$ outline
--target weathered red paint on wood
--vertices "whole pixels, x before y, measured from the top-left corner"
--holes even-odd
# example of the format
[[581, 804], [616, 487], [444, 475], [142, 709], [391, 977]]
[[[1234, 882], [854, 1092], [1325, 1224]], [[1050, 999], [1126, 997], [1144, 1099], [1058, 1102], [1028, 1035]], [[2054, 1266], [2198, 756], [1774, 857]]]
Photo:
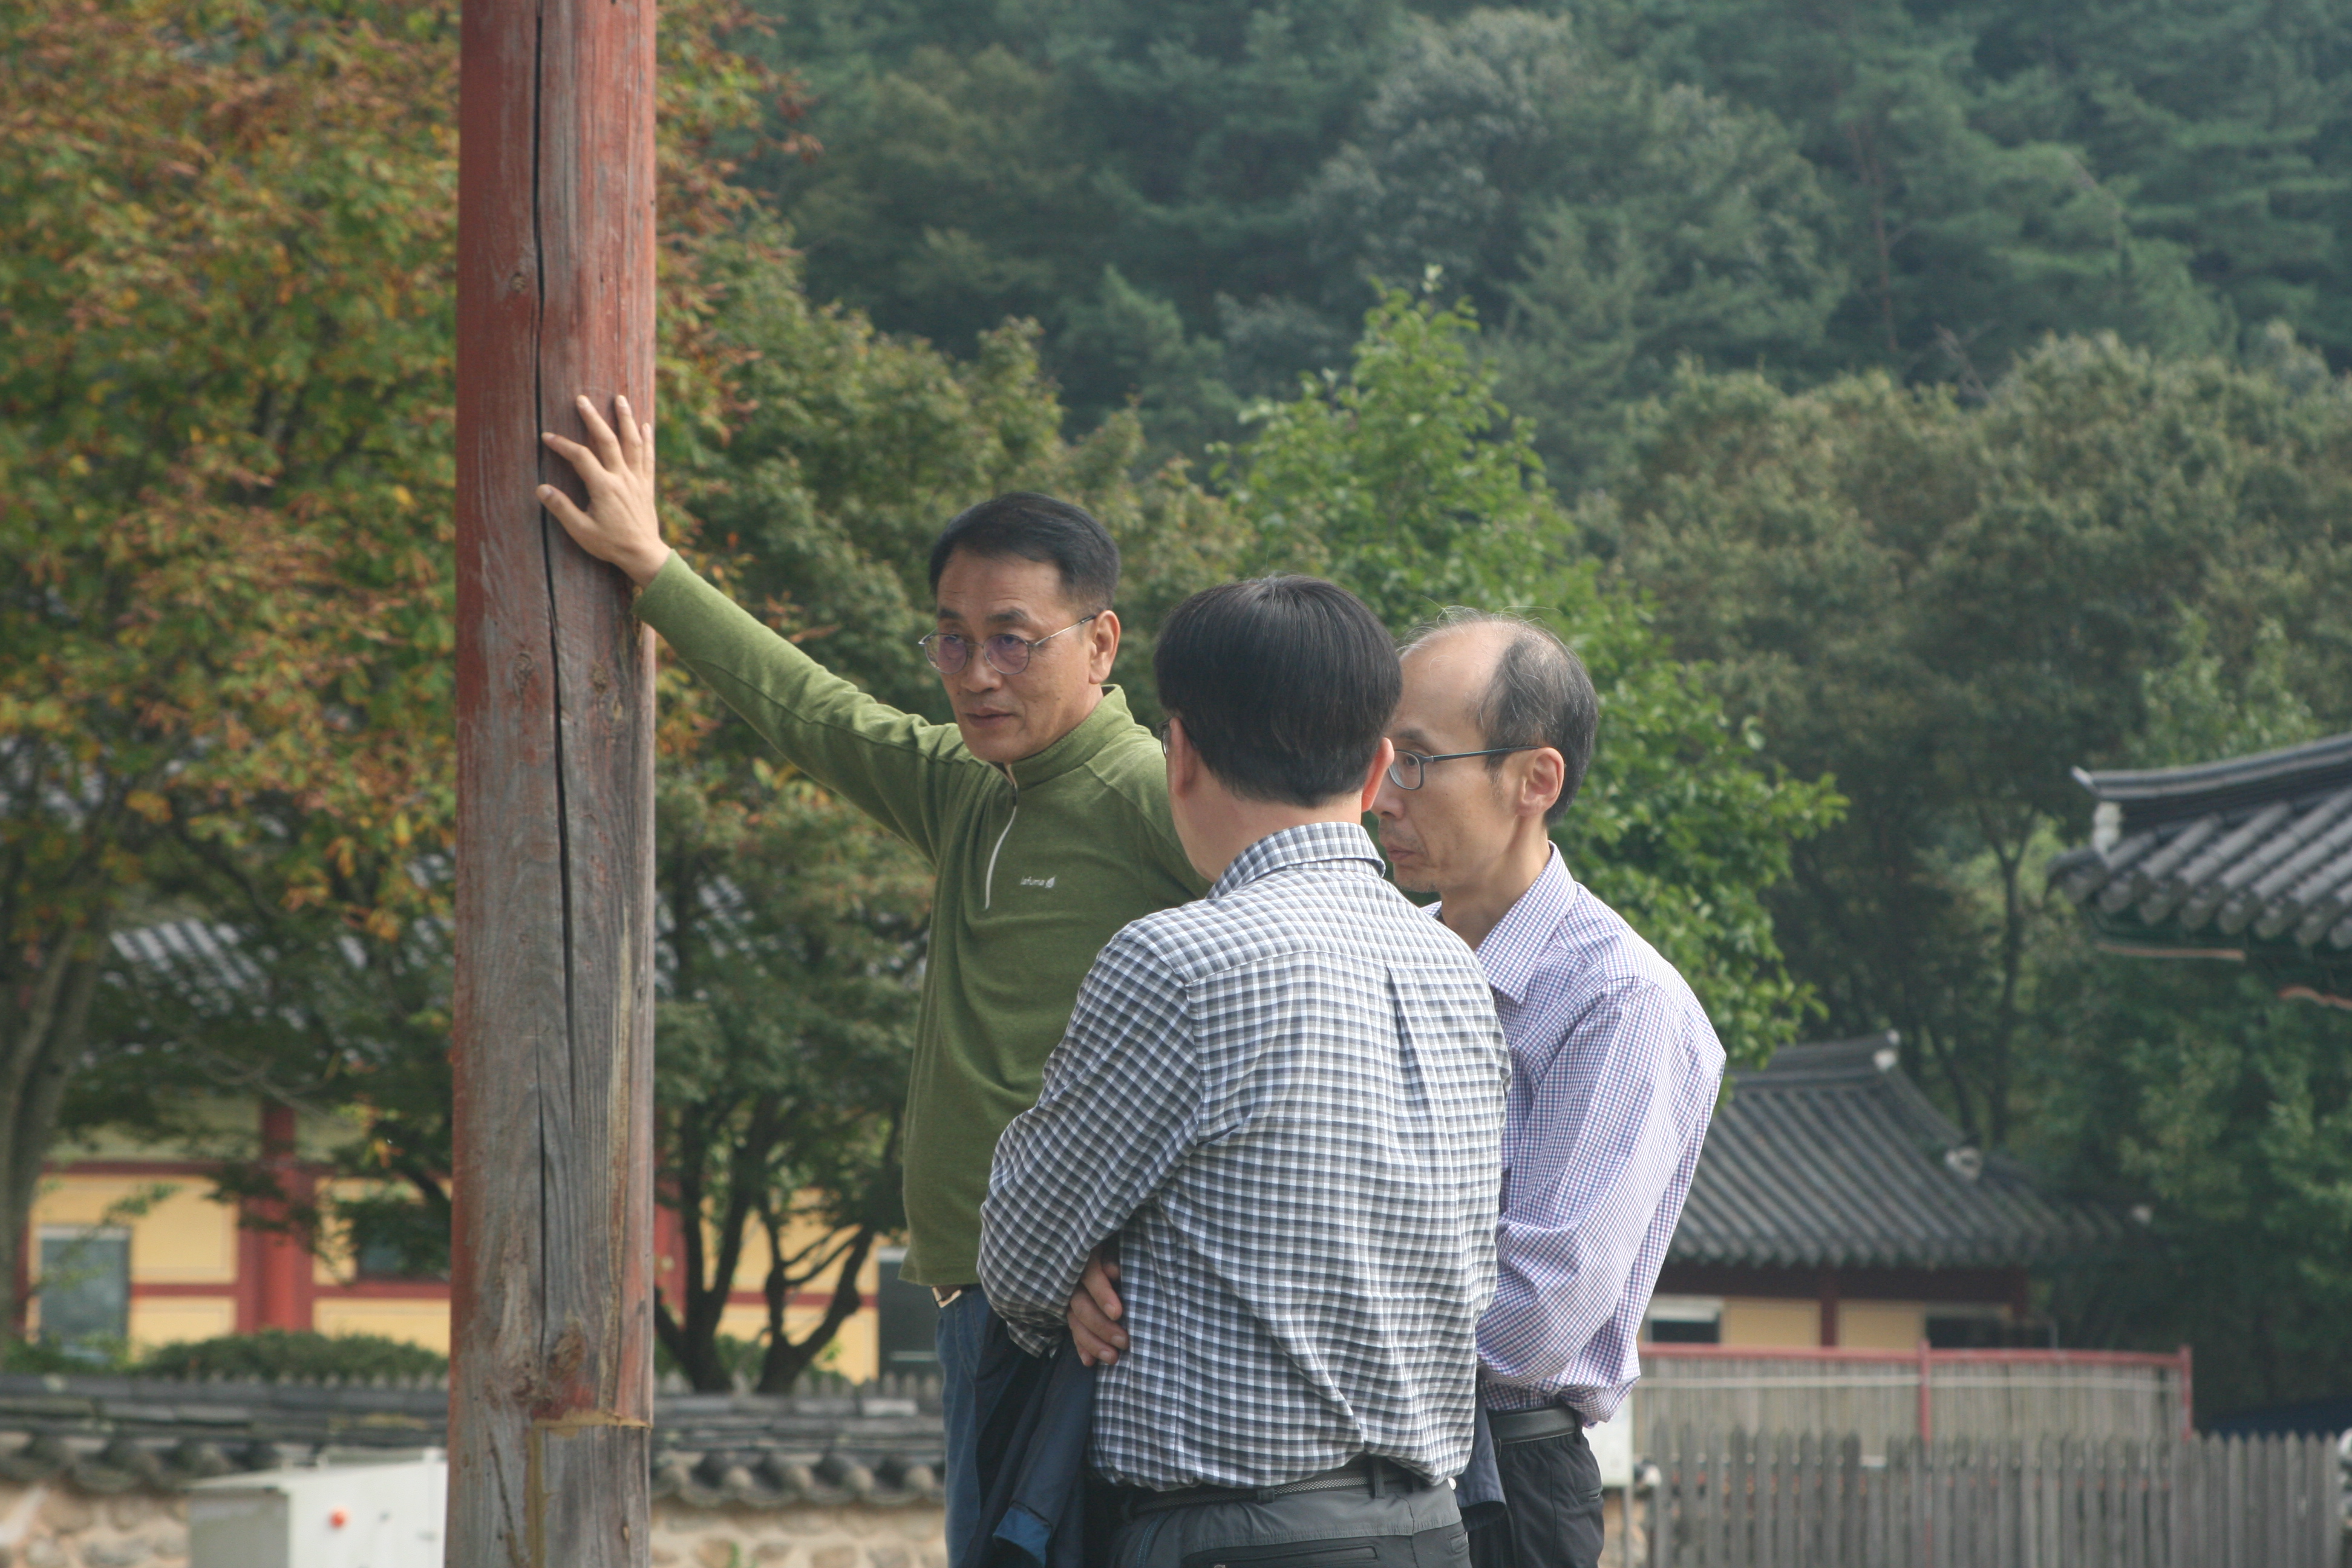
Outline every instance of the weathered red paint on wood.
[[647, 1562], [651, 1379], [652, 654], [620, 574], [580, 552], [536, 504], [535, 485], [553, 481], [580, 495], [567, 465], [542, 454], [541, 430], [582, 434], [572, 396], [626, 395], [642, 418], [654, 413], [653, 0], [466, 0], [462, 22], [457, 443], [459, 803], [449, 1563], [467, 1568], [634, 1568]]
[[315, 1193], [316, 1176], [298, 1158], [295, 1112], [289, 1105], [265, 1102], [259, 1113], [260, 1146], [268, 1170], [281, 1195], [276, 1199], [250, 1198], [245, 1205], [250, 1224], [240, 1228], [236, 1296], [237, 1332], [249, 1332], [262, 1329], [312, 1330], [315, 1289], [312, 1254], [302, 1239], [285, 1226], [291, 1208], [306, 1207]]

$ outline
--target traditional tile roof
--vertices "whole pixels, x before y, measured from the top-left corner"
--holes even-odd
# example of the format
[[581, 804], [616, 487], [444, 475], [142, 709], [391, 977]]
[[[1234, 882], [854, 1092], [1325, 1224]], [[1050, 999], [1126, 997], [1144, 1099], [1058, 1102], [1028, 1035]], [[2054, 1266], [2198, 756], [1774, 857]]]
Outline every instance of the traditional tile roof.
[[1888, 1033], [1844, 1042], [1784, 1047], [1766, 1069], [1735, 1071], [1731, 1095], [1714, 1119], [1669, 1258], [1672, 1262], [1760, 1267], [1983, 1268], [2024, 1265], [2112, 1236], [2119, 1226], [2105, 1211], [2042, 1196], [2013, 1163], [1975, 1149], [1901, 1072], [1896, 1035]]
[[[448, 1393], [442, 1386], [341, 1387], [278, 1384], [186, 1383], [105, 1376], [0, 1375], [0, 1479], [24, 1484], [58, 1479], [95, 1493], [179, 1489], [214, 1476], [323, 1462], [364, 1452], [439, 1447], [446, 1443]], [[936, 1400], [902, 1390], [826, 1396], [667, 1394], [656, 1400], [652, 1490], [696, 1505], [765, 1508], [860, 1502], [885, 1507], [939, 1501], [942, 1441]]]
[[2352, 995], [2352, 733], [2266, 753], [2189, 767], [2074, 774], [2098, 801], [2092, 843], [2055, 858], [2050, 868], [2052, 885], [2091, 916], [2107, 945], [2128, 952], [2251, 961], [2286, 981]]
[[234, 928], [194, 920], [182, 920], [115, 932], [111, 940], [115, 952], [136, 971], [170, 979], [202, 1004], [219, 1007], [260, 992], [264, 977], [259, 965], [242, 949]]

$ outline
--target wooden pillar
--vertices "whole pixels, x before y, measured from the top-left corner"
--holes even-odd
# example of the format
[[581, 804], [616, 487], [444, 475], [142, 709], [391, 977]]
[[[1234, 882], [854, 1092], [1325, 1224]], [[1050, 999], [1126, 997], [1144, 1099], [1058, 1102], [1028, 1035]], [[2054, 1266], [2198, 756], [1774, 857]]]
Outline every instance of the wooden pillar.
[[582, 435], [572, 396], [627, 395], [641, 418], [653, 417], [655, 217], [653, 0], [465, 0], [462, 23], [457, 442], [458, 822], [448, 1563], [460, 1568], [633, 1568], [648, 1563], [651, 1377], [652, 668], [649, 637], [632, 616], [625, 580], [577, 550], [534, 500], [541, 481], [583, 495], [566, 464], [542, 454], [541, 430]]
[[253, 1217], [263, 1225], [240, 1228], [236, 1325], [240, 1333], [268, 1328], [303, 1331], [314, 1328], [313, 1257], [304, 1238], [283, 1228], [290, 1207], [306, 1204], [315, 1191], [315, 1175], [300, 1163], [296, 1145], [296, 1117], [291, 1106], [266, 1101], [260, 1110], [261, 1162], [282, 1197], [252, 1201]]
[[1840, 1282], [1834, 1268], [1822, 1268], [1817, 1275], [1818, 1299], [1818, 1343], [1821, 1348], [1835, 1348], [1839, 1343]]

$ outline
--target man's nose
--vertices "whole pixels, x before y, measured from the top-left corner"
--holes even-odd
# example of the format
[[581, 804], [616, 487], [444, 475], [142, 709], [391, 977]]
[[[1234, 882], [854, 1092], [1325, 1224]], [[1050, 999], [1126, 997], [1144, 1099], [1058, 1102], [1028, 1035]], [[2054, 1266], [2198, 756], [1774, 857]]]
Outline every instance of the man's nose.
[[1391, 780], [1383, 777], [1372, 801], [1371, 809], [1374, 814], [1385, 819], [1402, 817], [1404, 810], [1403, 792], [1400, 791]]
[[992, 690], [1003, 685], [1003, 676], [992, 666], [979, 650], [975, 649], [969, 656], [962, 668], [951, 679], [964, 691], [977, 693]]

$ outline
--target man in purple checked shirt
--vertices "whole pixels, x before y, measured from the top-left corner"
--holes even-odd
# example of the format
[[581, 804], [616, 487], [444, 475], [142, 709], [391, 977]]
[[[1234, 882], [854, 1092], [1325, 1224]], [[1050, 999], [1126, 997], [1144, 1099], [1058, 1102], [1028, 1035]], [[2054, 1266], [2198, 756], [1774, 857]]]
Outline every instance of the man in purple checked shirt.
[[[1599, 702], [1581, 662], [1546, 629], [1515, 617], [1453, 611], [1404, 648], [1402, 697], [1388, 732], [1400, 753], [1372, 806], [1399, 885], [1441, 895], [1431, 913], [1473, 947], [1487, 977], [1514, 1062], [1506, 1123], [1496, 1297], [1478, 1326], [1481, 1412], [1492, 1436], [1492, 1468], [1475, 1460], [1458, 1485], [1475, 1568], [1593, 1568], [1602, 1549], [1601, 1485], [1583, 1427], [1613, 1415], [1639, 1374], [1635, 1338], [1695, 1171], [1726, 1058], [1705, 1012], [1681, 976], [1619, 916], [1572, 878], [1548, 835], [1575, 796], [1593, 752]], [[1115, 1279], [1092, 1270], [1071, 1305], [1070, 1324], [1080, 1351], [1106, 1360], [1118, 1352]]]

